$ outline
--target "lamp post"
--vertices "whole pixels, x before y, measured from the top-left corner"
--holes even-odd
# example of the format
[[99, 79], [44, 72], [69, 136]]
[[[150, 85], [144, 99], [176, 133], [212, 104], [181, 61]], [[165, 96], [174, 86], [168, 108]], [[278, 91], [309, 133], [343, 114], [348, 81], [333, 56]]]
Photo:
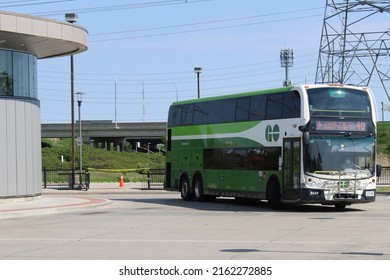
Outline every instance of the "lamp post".
[[285, 81], [283, 82], [283, 86], [289, 86], [291, 85], [291, 81], [289, 75], [289, 68], [293, 66], [294, 58], [294, 53], [293, 49], [283, 49], [285, 50], [281, 50], [280, 54], [281, 66], [285, 68]]
[[82, 134], [81, 115], [81, 108], [82, 98], [84, 94], [85, 93], [79, 92], [77, 92], [76, 95], [77, 95], [78, 111], [79, 132], [79, 136], [77, 140], [77, 144], [79, 147], [79, 171], [80, 185], [81, 188], [82, 184], [82, 176], [81, 178], [82, 170], [82, 142], [83, 144], [82, 138]]
[[[75, 183], [75, 178], [74, 174], [75, 168], [75, 137], [74, 116], [74, 64], [73, 55], [70, 56], [71, 86], [71, 127], [72, 147], [72, 157], [71, 161], [72, 177], [72, 188], [74, 187]], [[77, 14], [73, 13], [66, 13], [65, 16], [65, 20], [70, 23], [72, 24], [76, 22], [78, 18]]]
[[202, 72], [202, 68], [200, 67], [196, 67], [195, 66], [194, 71], [197, 75], [197, 86], [198, 94], [198, 98], [200, 98], [200, 81], [199, 76], [200, 78], [200, 73]]

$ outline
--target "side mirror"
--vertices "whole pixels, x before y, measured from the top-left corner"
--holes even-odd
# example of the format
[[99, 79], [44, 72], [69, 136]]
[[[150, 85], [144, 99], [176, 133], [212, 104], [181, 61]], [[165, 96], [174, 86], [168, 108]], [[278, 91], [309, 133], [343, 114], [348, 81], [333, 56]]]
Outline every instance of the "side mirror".
[[381, 176], [382, 168], [382, 166], [378, 164], [376, 166], [376, 176], [379, 177]]

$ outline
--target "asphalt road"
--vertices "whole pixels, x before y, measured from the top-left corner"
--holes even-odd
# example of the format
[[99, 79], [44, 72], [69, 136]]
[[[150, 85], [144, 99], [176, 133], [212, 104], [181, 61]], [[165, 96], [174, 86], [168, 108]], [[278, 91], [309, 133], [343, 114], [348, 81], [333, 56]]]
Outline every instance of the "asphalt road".
[[158, 191], [145, 191], [137, 193], [83, 193], [84, 196], [104, 198], [111, 200], [110, 204], [98, 208], [80, 211], [0, 220], [0, 260], [62, 260], [67, 259], [78, 260], [113, 260], [117, 259], [136, 260], [289, 260], [390, 260], [390, 195], [379, 195], [374, 203], [349, 206], [344, 210], [338, 210], [330, 206], [290, 206], [276, 212], [264, 203], [246, 203], [238, 202], [233, 199], [218, 199], [214, 202], [184, 202], [177, 193]]

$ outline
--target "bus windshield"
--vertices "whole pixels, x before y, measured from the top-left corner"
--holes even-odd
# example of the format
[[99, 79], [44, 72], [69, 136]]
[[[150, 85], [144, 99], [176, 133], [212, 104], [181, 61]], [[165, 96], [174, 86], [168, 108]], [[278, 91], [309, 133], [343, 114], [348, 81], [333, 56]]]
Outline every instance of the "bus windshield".
[[374, 173], [374, 136], [356, 138], [341, 136], [325, 136], [311, 135], [306, 149], [305, 172], [308, 173], [320, 175], [321, 174], [325, 175], [344, 174], [350, 172], [356, 174], [361, 178], [372, 176]]
[[308, 89], [307, 91], [309, 99], [310, 116], [333, 117], [338, 117], [371, 118], [371, 109], [369, 97], [366, 91], [337, 87], [332, 87], [330, 88], [322, 88]]

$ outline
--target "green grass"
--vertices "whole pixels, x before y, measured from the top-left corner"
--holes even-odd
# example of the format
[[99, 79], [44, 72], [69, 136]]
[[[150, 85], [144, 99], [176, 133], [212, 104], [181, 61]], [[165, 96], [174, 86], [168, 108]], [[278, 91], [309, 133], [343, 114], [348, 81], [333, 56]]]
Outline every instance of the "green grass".
[[[165, 157], [161, 154], [152, 154], [132, 152], [127, 152], [109, 151], [92, 147], [85, 144], [83, 146], [83, 166], [96, 169], [131, 169], [154, 168], [164, 168]], [[48, 168], [71, 168], [71, 140], [69, 139], [60, 140], [56, 141], [44, 138], [42, 148], [42, 166]], [[76, 169], [78, 162], [78, 146], [76, 152]], [[60, 162], [62, 157], [64, 158], [64, 162]]]
[[120, 184], [119, 183], [120, 177], [123, 176], [124, 180], [124, 182], [140, 182], [144, 180], [145, 180], [145, 175], [141, 174], [137, 172], [107, 172], [95, 170], [90, 170], [91, 176], [91, 181], [96, 183], [103, 182], [111, 182]]
[[388, 155], [390, 152], [390, 122], [378, 122], [377, 131], [378, 137], [377, 141], [378, 147], [378, 153]]
[[[145, 177], [140, 172], [145, 169], [159, 169], [165, 167], [165, 156], [157, 153], [153, 154], [142, 153], [131, 151], [120, 152], [112, 150], [110, 151], [99, 149], [83, 144], [83, 169], [87, 168], [90, 169], [92, 182], [119, 182], [119, 177], [124, 176], [125, 182], [135, 182], [140, 181]], [[49, 169], [71, 169], [71, 139], [65, 139], [61, 140], [55, 139], [42, 139], [42, 167]], [[76, 152], [76, 156], [75, 167], [78, 168], [78, 146]], [[63, 157], [63, 163], [61, 160]]]
[[380, 193], [386, 193], [390, 192], [390, 186], [377, 186], [377, 192]]

